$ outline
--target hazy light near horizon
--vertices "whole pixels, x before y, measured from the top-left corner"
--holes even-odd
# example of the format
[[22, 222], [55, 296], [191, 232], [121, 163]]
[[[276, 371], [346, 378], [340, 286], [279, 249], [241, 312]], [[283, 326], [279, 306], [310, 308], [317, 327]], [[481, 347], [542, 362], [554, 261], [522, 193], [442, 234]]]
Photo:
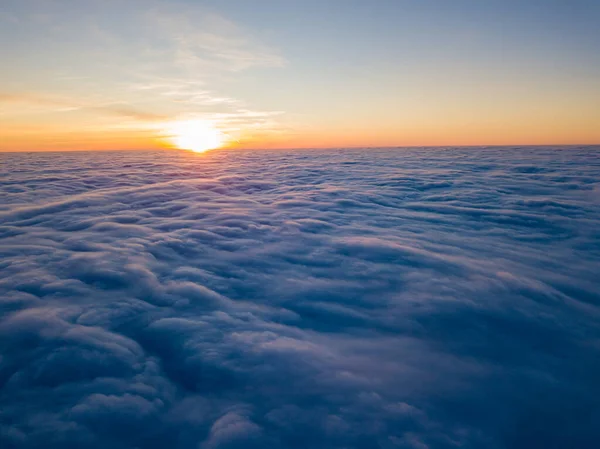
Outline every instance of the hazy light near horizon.
[[167, 128], [167, 139], [174, 147], [183, 150], [188, 150], [200, 153], [210, 150], [219, 148], [223, 146], [225, 142], [225, 138], [222, 132], [210, 121], [197, 119], [198, 120], [190, 120], [180, 121], [170, 124]]

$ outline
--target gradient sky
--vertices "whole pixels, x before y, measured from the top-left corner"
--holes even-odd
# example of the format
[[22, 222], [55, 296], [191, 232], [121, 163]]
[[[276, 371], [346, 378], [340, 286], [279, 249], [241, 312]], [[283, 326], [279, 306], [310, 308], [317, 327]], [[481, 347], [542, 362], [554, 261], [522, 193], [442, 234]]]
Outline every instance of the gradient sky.
[[2, 0], [0, 7], [0, 150], [123, 149], [163, 147], [165, 131], [173, 121], [196, 119], [207, 120], [226, 133], [230, 146], [275, 148], [286, 147], [600, 143], [600, 2], [596, 0], [557, 1], [405, 0], [204, 0], [97, 0]]

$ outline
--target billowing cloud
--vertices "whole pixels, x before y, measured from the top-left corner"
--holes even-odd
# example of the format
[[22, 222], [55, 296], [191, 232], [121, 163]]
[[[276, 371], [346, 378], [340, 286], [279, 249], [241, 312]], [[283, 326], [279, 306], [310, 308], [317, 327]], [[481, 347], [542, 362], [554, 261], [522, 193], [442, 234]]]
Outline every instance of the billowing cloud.
[[216, 152], [200, 155], [179, 152], [2, 154], [0, 228], [0, 447], [4, 448], [65, 447], [164, 448], [452, 448], [535, 448], [558, 447], [596, 448], [600, 439], [600, 403], [597, 376], [600, 371], [599, 255], [598, 149], [520, 149], [486, 149], [253, 152]]

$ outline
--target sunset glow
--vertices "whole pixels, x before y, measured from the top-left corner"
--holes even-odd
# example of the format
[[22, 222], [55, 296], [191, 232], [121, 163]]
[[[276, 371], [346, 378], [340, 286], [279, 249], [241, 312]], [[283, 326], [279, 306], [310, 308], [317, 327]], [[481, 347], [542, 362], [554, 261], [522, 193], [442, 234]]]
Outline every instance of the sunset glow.
[[429, 2], [387, 1], [339, 3], [345, 6], [331, 9], [328, 2], [312, 1], [309, 7], [300, 2], [267, 1], [256, 4], [235, 0], [212, 2], [197, 0], [104, 2], [92, 0], [3, 0], [0, 15], [0, 60], [7, 62], [0, 75], [0, 151], [133, 150], [179, 148], [200, 152], [215, 148], [261, 149], [465, 145], [539, 145], [594, 144], [600, 142], [600, 62], [597, 49], [600, 43], [596, 17], [600, 16], [600, 3], [584, 0], [585, 6], [548, 8], [528, 2], [451, 2], [436, 0]]
[[168, 133], [169, 140], [177, 149], [188, 150], [201, 153], [210, 150], [220, 148], [223, 144], [224, 140], [223, 135], [220, 130], [213, 126], [210, 122], [202, 120], [190, 120], [173, 123], [169, 128]]

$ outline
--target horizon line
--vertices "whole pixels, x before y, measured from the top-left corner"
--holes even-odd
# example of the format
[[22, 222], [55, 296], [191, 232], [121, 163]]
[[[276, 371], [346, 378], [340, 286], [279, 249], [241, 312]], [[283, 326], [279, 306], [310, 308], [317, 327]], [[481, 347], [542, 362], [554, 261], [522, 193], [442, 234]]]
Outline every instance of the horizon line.
[[[302, 150], [307, 151], [328, 150], [391, 149], [410, 149], [421, 148], [425, 149], [460, 148], [483, 148], [532, 147], [591, 147], [600, 146], [600, 142], [596, 143], [550, 144], [477, 144], [459, 145], [453, 144], [431, 145], [407, 145], [375, 146], [359, 146], [305, 147], [278, 147], [268, 148], [264, 147], [236, 148], [218, 148], [207, 150], [203, 152], [196, 152], [199, 154], [217, 151], [271, 151]], [[123, 148], [121, 149], [85, 149], [47, 150], [8, 150], [0, 149], [0, 153], [67, 153], [90, 152], [141, 152], [158, 151], [195, 152], [191, 150], [172, 148], [142, 148], [134, 149]]]

